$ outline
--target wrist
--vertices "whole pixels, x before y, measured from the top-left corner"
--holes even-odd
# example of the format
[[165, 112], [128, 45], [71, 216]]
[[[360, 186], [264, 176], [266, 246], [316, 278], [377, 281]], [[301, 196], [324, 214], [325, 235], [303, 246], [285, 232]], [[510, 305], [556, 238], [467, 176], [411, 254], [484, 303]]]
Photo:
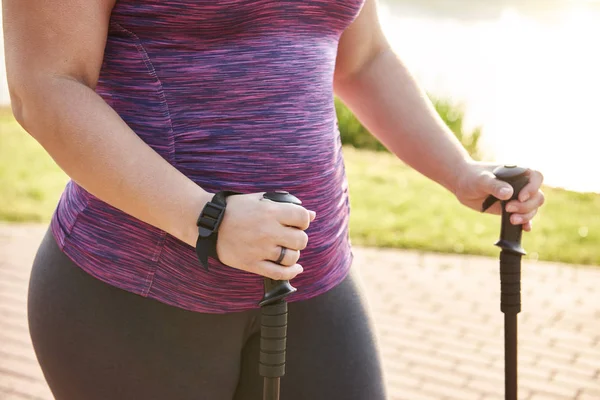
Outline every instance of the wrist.
[[198, 233], [196, 245], [196, 253], [202, 266], [208, 271], [209, 257], [212, 257], [218, 260], [217, 245], [218, 232], [222, 221], [224, 217], [227, 204], [227, 197], [240, 194], [242, 193], [228, 190], [224, 190], [216, 193], [208, 203], [203, 208], [197, 219], [196, 224], [198, 228]]
[[456, 195], [461, 183], [461, 181], [465, 176], [470, 174], [470, 171], [473, 165], [474, 160], [469, 157], [464, 157], [457, 160], [448, 170], [448, 175], [444, 181], [440, 183], [448, 190], [456, 196]]

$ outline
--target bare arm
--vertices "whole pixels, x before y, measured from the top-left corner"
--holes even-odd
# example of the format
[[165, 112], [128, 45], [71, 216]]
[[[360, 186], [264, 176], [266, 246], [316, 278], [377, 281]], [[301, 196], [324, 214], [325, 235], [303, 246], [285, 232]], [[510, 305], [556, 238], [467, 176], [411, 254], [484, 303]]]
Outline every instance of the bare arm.
[[46, 150], [55, 161], [71, 178], [88, 191], [109, 204], [194, 246], [197, 235], [195, 221], [203, 206], [212, 196], [173, 167], [134, 133], [110, 106], [103, 101], [94, 91], [103, 57], [109, 19], [115, 0], [3, 0], [4, 31], [7, 72], [13, 112], [19, 122]]
[[419, 172], [454, 192], [458, 173], [471, 159], [466, 151], [441, 119], [426, 95], [417, 84], [408, 70], [391, 49], [381, 30], [378, 19], [375, 0], [366, 0], [361, 13], [349, 28], [343, 33], [339, 46], [335, 74], [334, 87], [337, 95], [355, 114], [360, 121], [392, 152]]

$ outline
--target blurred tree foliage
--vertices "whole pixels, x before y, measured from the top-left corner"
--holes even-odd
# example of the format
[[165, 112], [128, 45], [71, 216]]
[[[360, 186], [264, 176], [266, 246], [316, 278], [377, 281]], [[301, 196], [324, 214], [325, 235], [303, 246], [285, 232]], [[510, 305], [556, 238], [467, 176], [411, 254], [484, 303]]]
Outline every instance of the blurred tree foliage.
[[[463, 105], [453, 104], [450, 100], [436, 98], [429, 96], [436, 110], [442, 119], [474, 159], [480, 160], [482, 156], [479, 146], [479, 141], [481, 137], [481, 126], [467, 132], [464, 126], [464, 117], [465, 113]], [[368, 131], [358, 120], [350, 110], [336, 97], [335, 103], [342, 143], [357, 148], [361, 148], [379, 151], [388, 151], [373, 135], [371, 135]]]

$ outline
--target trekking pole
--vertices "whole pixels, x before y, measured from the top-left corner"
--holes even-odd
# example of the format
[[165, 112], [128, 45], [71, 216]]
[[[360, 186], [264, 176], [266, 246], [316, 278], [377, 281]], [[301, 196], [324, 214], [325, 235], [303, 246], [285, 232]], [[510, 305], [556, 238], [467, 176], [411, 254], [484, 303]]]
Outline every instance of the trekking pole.
[[[261, 310], [261, 327], [259, 373], [264, 377], [263, 392], [263, 400], [280, 400], [280, 379], [285, 373], [286, 340], [288, 307], [285, 298], [297, 290], [286, 280], [279, 281], [264, 277], [264, 296], [260, 302]], [[266, 192], [262, 197], [272, 201], [302, 205], [300, 200], [286, 191]]]
[[[502, 202], [502, 219], [500, 239], [494, 244], [501, 248], [500, 259], [501, 300], [500, 307], [504, 315], [505, 376], [505, 400], [517, 400], [518, 389], [517, 378], [518, 361], [517, 356], [517, 315], [521, 310], [521, 257], [526, 254], [521, 245], [522, 225], [513, 225], [510, 221], [510, 214], [505, 209], [507, 201], [517, 199], [520, 190], [528, 183], [527, 169], [511, 165], [495, 168], [494, 173], [496, 178], [510, 184], [514, 191], [511, 199]], [[483, 204], [482, 211], [490, 207], [497, 199], [490, 195]]]

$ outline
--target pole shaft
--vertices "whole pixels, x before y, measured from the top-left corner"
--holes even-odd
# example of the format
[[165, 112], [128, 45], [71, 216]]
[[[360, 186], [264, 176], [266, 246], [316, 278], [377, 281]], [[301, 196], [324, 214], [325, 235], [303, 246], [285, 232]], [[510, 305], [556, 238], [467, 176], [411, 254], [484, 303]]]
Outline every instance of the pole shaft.
[[504, 328], [505, 350], [505, 400], [517, 400], [518, 389], [517, 380], [517, 314], [507, 313], [504, 316]]
[[280, 377], [274, 378], [270, 378], [264, 377], [263, 394], [263, 400], [278, 400], [280, 397]]

